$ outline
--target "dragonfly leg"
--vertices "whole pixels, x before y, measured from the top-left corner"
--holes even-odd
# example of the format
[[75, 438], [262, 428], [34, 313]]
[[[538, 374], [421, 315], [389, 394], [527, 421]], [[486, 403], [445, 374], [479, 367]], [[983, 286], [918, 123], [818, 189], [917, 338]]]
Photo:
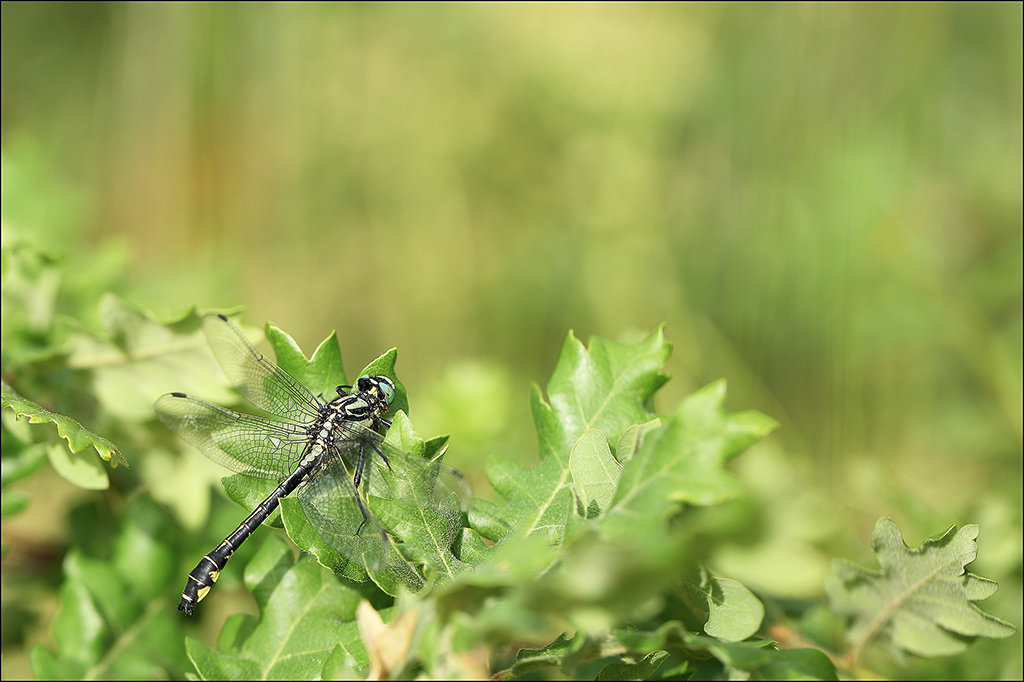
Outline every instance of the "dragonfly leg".
[[368, 518], [367, 512], [361, 499], [357, 494], [355, 498], [358, 507], [362, 515], [362, 520], [356, 531], [355, 535], [359, 536]]
[[370, 444], [373, 449], [380, 457], [383, 461], [390, 471], [392, 470], [388, 459], [384, 452], [379, 448], [377, 444], [371, 441]]
[[356, 465], [355, 473], [353, 478], [354, 494], [354, 498], [362, 516], [362, 520], [354, 535], [359, 535], [368, 518], [367, 510], [364, 505], [359, 492], [359, 487], [361, 482], [365, 460], [365, 440], [360, 445]]
[[365, 442], [360, 443], [360, 444], [353, 481], [355, 487], [357, 492], [361, 482], [365, 460]]

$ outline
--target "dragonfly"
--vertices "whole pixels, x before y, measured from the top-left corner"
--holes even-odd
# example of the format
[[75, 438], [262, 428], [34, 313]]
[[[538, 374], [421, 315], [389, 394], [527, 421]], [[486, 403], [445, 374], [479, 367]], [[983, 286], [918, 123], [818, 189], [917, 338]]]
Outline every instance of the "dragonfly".
[[[231, 556], [280, 505], [281, 499], [294, 493], [310, 526], [342, 560], [331, 568], [359, 581], [388, 571], [413, 587], [423, 584], [408, 555], [419, 556], [442, 571], [455, 572], [460, 563], [449, 550], [460, 530], [471, 491], [465, 478], [456, 470], [393, 445], [383, 438], [391, 423], [385, 416], [395, 400], [396, 384], [384, 375], [361, 375], [355, 385], [339, 385], [332, 401], [316, 395], [282, 368], [256, 350], [237, 327], [223, 314], [204, 316], [201, 326], [221, 367], [239, 393], [271, 418], [234, 411], [180, 392], [165, 393], [155, 404], [156, 415], [169, 429], [217, 463], [252, 478], [278, 481], [277, 486], [218, 547], [204, 556], [189, 574], [178, 609], [188, 615], [209, 593]], [[402, 543], [382, 519], [407, 532]], [[409, 518], [421, 519], [421, 525], [410, 524]]]

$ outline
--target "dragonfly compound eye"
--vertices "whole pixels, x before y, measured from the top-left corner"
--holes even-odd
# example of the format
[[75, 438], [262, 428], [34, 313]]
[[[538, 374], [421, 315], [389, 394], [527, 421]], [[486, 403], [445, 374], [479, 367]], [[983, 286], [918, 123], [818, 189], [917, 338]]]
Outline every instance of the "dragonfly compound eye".
[[395, 394], [395, 386], [393, 382], [390, 378], [383, 376], [379, 376], [375, 378], [379, 383], [379, 387], [384, 397], [385, 401], [389, 406], [394, 402]]
[[395, 395], [395, 383], [389, 378], [382, 375], [375, 376], [363, 375], [357, 380], [357, 385], [360, 392], [375, 392], [382, 396], [387, 406], [389, 406], [393, 403]]

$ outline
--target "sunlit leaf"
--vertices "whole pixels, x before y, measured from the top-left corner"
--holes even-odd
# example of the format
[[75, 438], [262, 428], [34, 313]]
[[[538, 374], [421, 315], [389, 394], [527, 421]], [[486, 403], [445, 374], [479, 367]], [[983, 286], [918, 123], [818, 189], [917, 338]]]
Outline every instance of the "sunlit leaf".
[[[36, 424], [50, 422], [56, 425], [59, 436], [67, 441], [67, 446], [71, 453], [78, 453], [90, 447], [94, 448], [101, 458], [114, 464], [126, 463], [113, 443], [91, 432], [76, 421], [69, 417], [51, 412], [17, 394], [6, 382], [2, 382], [2, 407], [12, 409], [17, 416], [28, 416], [29, 423]], [[73, 477], [70, 482], [77, 482]]]
[[[468, 566], [453, 554], [452, 546], [457, 536], [461, 535], [462, 519], [461, 508], [456, 509], [447, 504], [443, 509], [432, 504], [435, 495], [446, 495], [450, 492], [442, 489], [433, 490], [429, 487], [436, 479], [438, 472], [436, 468], [440, 463], [422, 464], [416, 460], [396, 460], [392, 458], [391, 467], [394, 480], [400, 485], [405, 485], [404, 494], [391, 499], [373, 498], [370, 505], [390, 533], [401, 539], [411, 558], [424, 564], [448, 580]], [[398, 412], [384, 442], [421, 459], [428, 445], [415, 431], [406, 414]], [[423, 482], [417, 474], [422, 467], [431, 472], [435, 478]], [[443, 448], [446, 438], [430, 440], [430, 448]]]
[[[341, 575], [360, 581], [371, 578], [386, 592], [395, 595], [403, 588], [418, 589], [423, 585], [423, 577], [414, 566], [415, 562], [424, 562], [449, 577], [466, 566], [451, 553], [451, 544], [459, 534], [455, 525], [459, 519], [432, 517], [433, 509], [426, 505], [402, 505], [399, 500], [373, 498], [367, 502], [393, 535], [406, 541], [401, 550], [389, 536], [384, 549], [388, 558], [385, 566], [379, 566], [376, 557], [367, 563], [352, 559], [382, 543], [373, 541], [372, 531], [350, 539], [334, 537], [329, 543], [316, 531], [295, 499], [286, 498], [264, 523], [285, 528], [298, 546], [316, 556], [320, 563]], [[347, 386], [337, 341], [332, 333], [308, 360], [290, 336], [275, 326], [267, 324], [267, 333], [277, 361], [283, 369], [326, 400], [335, 399], [339, 386]], [[414, 432], [404, 412], [398, 411], [384, 441], [415, 457], [423, 455], [436, 459], [443, 451], [446, 441], [445, 436], [425, 442]], [[279, 483], [235, 473], [222, 479], [226, 493], [244, 509], [251, 510], [266, 499]], [[381, 374], [391, 377], [396, 383], [396, 403], [406, 401], [404, 388], [394, 375], [396, 351], [392, 349], [369, 364], [361, 374]], [[394, 468], [413, 463], [393, 457], [389, 466], [397, 483], [413, 486], [414, 482], [428, 483], [422, 476], [405, 476]], [[432, 492], [411, 490], [403, 499], [429, 500]], [[336, 545], [349, 540], [352, 546], [344, 550]], [[412, 560], [405, 555], [411, 552], [416, 555]]]
[[161, 321], [112, 294], [107, 294], [100, 301], [100, 320], [107, 335], [101, 339], [78, 330], [72, 337], [72, 350], [67, 362], [71, 368], [91, 372], [96, 396], [106, 411], [116, 417], [132, 422], [144, 422], [153, 419], [152, 405], [160, 395], [173, 390], [198, 395], [213, 402], [228, 403], [235, 401], [199, 327], [200, 317], [193, 309], [166, 321]]
[[648, 421], [655, 416], [648, 408], [653, 395], [669, 378], [659, 372], [671, 353], [671, 345], [664, 338], [661, 328], [646, 339], [636, 344], [618, 344], [599, 337], [593, 337], [587, 349], [570, 333], [566, 338], [557, 364], [547, 387], [548, 401], [544, 400], [537, 390], [532, 395], [532, 406], [543, 457], [552, 455], [560, 459], [570, 452], [577, 439], [588, 429], [598, 429], [613, 441], [630, 426]]
[[[344, 371], [340, 349], [335, 332], [331, 332], [320, 344], [308, 360], [305, 355], [291, 336], [269, 322], [266, 326], [266, 336], [274, 351], [276, 363], [321, 399], [329, 401], [337, 397], [337, 387], [349, 384]], [[395, 413], [401, 410], [407, 413], [409, 408], [406, 389], [395, 374], [395, 364], [397, 360], [397, 349], [391, 349], [369, 363], [357, 376], [368, 375], [386, 375], [396, 383], [395, 399], [388, 412]]]
[[706, 569], [701, 569], [699, 584], [684, 583], [685, 589], [697, 597], [707, 619], [704, 628], [706, 634], [726, 641], [737, 642], [748, 638], [757, 632], [764, 616], [764, 605], [747, 588], [737, 581], [711, 575]]
[[577, 441], [573, 447], [569, 457], [569, 468], [572, 475], [574, 491], [583, 516], [590, 518], [600, 515], [609, 505], [615, 493], [621, 471], [621, 466], [612, 455], [607, 442], [601, 432], [595, 429], [588, 429]]
[[523, 534], [545, 537], [554, 545], [563, 540], [574, 500], [572, 475], [569, 468], [570, 453], [577, 440], [589, 429], [596, 429], [611, 439], [617, 439], [630, 426], [648, 421], [655, 416], [648, 410], [652, 395], [668, 378], [659, 372], [672, 349], [659, 330], [638, 344], [617, 344], [595, 336], [587, 349], [570, 333], [566, 338], [556, 367], [548, 386], [548, 401], [535, 384], [531, 392], [531, 405], [540, 445], [541, 463], [530, 469], [505, 458], [492, 457], [488, 466], [488, 477], [492, 485], [507, 501], [506, 507], [485, 503], [475, 505], [470, 514], [471, 525], [489, 539], [498, 541], [514, 529]]
[[170, 541], [174, 533], [165, 512], [150, 501], [138, 500], [129, 508], [124, 525], [116, 535], [115, 561], [101, 560], [73, 548], [65, 557], [63, 568], [64, 579], [61, 589], [61, 608], [52, 626], [57, 654], [38, 646], [32, 653], [33, 668], [38, 678], [64, 678], [147, 679], [181, 675], [187, 664], [182, 638], [182, 621], [173, 608], [176, 576], [172, 570]]
[[524, 529], [530, 534], [545, 538], [554, 546], [562, 541], [568, 516], [571, 512], [574, 500], [571, 488], [571, 477], [567, 468], [562, 468], [556, 458], [549, 457], [533, 468], [527, 468], [513, 460], [493, 454], [488, 462], [487, 475], [491, 484], [508, 502], [507, 506], [501, 507], [487, 500], [479, 500], [470, 510], [470, 525], [488, 539], [498, 541], [517, 529]]
[[277, 364], [306, 387], [315, 395], [329, 401], [335, 397], [337, 386], [347, 384], [339, 345], [334, 331], [322, 341], [309, 360], [291, 336], [274, 325], [267, 323], [265, 327], [266, 337], [274, 352], [274, 358]]
[[876, 523], [872, 544], [880, 566], [879, 571], [867, 569], [845, 560], [835, 560], [826, 584], [834, 612], [852, 621], [848, 635], [853, 642], [852, 657], [855, 662], [865, 646], [874, 639], [881, 638], [908, 652], [923, 656], [951, 655], [963, 651], [974, 638], [1006, 638], [1016, 632], [1015, 627], [981, 610], [974, 602], [991, 596], [997, 589], [996, 582], [968, 572], [965, 567], [977, 558], [979, 526], [967, 525], [958, 530], [954, 525], [944, 533], [927, 540], [917, 549], [908, 548], [897, 525], [891, 519], [883, 517]]
[[603, 520], [603, 528], [621, 534], [635, 533], [638, 529], [662, 523], [685, 503], [696, 505], [710, 505], [732, 499], [739, 491], [735, 477], [723, 468], [727, 461], [770, 433], [778, 425], [774, 420], [758, 412], [727, 413], [722, 407], [725, 394], [725, 383], [719, 380], [685, 398], [670, 417], [662, 419], [663, 425], [647, 434], [642, 445], [623, 467], [622, 476], [610, 510]]
[[189, 655], [201, 677], [211, 679], [231, 676], [249, 679], [285, 678], [290, 679], [319, 679], [329, 659], [336, 675], [342, 671], [337, 667], [344, 662], [348, 674], [352, 675], [369, 665], [369, 658], [361, 644], [349, 638], [348, 650], [353, 656], [346, 658], [336, 651], [345, 629], [354, 630], [356, 609], [362, 595], [344, 584], [331, 572], [323, 570], [312, 557], [303, 555], [296, 562], [291, 552], [281, 540], [270, 535], [245, 569], [245, 580], [257, 601], [260, 617], [239, 619], [220, 638], [221, 651], [214, 651], [193, 641], [188, 642]]

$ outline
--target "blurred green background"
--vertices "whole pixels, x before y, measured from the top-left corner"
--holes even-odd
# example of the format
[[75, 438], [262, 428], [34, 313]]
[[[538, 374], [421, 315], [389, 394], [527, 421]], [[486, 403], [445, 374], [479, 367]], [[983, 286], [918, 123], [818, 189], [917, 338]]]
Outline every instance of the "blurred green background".
[[[1000, 616], [1020, 625], [1022, 399], [1022, 5], [1008, 4], [816, 5], [440, 5], [2, 4], [3, 231], [64, 257], [67, 271], [157, 313], [245, 305], [248, 324], [272, 320], [308, 350], [337, 328], [350, 374], [393, 345], [421, 433], [453, 433], [449, 462], [470, 472], [479, 490], [487, 454], [537, 461], [528, 406], [529, 382], [545, 383], [567, 331], [632, 342], [664, 322], [675, 349], [657, 408], [668, 412], [687, 393], [719, 377], [729, 379], [729, 409], [759, 409], [783, 422], [775, 436], [736, 463], [761, 511], [706, 520], [736, 535], [736, 546], [720, 553], [721, 570], [750, 584], [786, 594], [817, 593], [830, 555], [871, 563], [869, 539], [876, 518], [889, 514], [904, 528], [911, 546], [955, 523], [981, 524], [979, 572], [1003, 582]], [[746, 535], [735, 518], [758, 526]]]

